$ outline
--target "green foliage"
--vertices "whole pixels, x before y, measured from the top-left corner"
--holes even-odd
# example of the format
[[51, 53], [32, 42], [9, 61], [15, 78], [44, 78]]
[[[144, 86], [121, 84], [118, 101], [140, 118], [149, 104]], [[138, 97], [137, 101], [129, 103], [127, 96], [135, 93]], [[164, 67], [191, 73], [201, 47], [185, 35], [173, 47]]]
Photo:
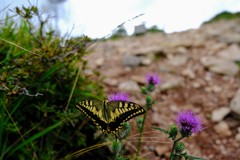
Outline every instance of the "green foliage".
[[153, 26], [148, 29], [147, 28], [147, 32], [154, 33], [164, 33], [164, 30], [159, 29], [155, 24], [154, 26]]
[[218, 14], [206, 22], [203, 23], [205, 24], [210, 23], [221, 20], [229, 20], [233, 19], [240, 18], [240, 12], [233, 13], [225, 11], [223, 12], [222, 12]]
[[114, 151], [116, 159], [118, 157], [119, 157], [120, 152], [122, 147], [122, 143], [121, 145], [120, 141], [114, 141], [112, 145], [112, 150]]
[[240, 61], [236, 61], [236, 63], [238, 66], [239, 68], [240, 66]]
[[0, 26], [0, 109], [0, 159], [57, 159], [63, 157], [79, 147], [83, 147], [89, 145], [94, 144], [94, 136], [95, 128], [90, 125], [83, 125], [85, 117], [80, 112], [75, 109], [75, 104], [81, 100], [98, 96], [103, 97], [103, 89], [101, 85], [89, 79], [84, 73], [87, 62], [83, 60], [83, 56], [87, 54], [85, 50], [87, 42], [91, 40], [87, 37], [82, 37], [73, 39], [63, 39], [54, 36], [54, 31], [44, 32], [44, 27], [48, 20], [38, 19], [41, 25], [33, 30], [33, 25], [30, 20], [35, 17], [40, 17], [37, 7], [23, 8], [16, 8], [16, 13], [22, 18], [20, 24], [16, 24], [12, 19], [6, 18], [4, 24]]
[[119, 27], [121, 28], [117, 28], [116, 32], [111, 35], [110, 39], [115, 40], [122, 38], [127, 36], [127, 32], [124, 27]]

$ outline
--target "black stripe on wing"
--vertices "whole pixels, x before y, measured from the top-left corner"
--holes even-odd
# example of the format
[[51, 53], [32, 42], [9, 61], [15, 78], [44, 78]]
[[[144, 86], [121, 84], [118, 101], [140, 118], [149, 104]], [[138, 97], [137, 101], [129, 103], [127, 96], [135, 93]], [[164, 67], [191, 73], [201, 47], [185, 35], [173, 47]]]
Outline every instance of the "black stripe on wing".
[[119, 107], [114, 108], [119, 110], [121, 113], [115, 117], [115, 119], [111, 122], [108, 125], [111, 131], [114, 132], [118, 131], [123, 126], [123, 122], [126, 122], [131, 119], [137, 116], [145, 113], [147, 111], [144, 108], [137, 104], [132, 102], [114, 101], [108, 103], [109, 107], [114, 106], [116, 106], [116, 102]]
[[88, 105], [90, 104], [91, 100], [86, 100], [82, 101], [76, 105], [77, 108], [90, 118], [93, 122], [95, 124], [102, 130], [105, 131], [107, 131], [108, 125], [108, 124], [101, 120], [98, 116], [99, 115], [94, 114], [91, 110], [87, 109], [91, 106]]

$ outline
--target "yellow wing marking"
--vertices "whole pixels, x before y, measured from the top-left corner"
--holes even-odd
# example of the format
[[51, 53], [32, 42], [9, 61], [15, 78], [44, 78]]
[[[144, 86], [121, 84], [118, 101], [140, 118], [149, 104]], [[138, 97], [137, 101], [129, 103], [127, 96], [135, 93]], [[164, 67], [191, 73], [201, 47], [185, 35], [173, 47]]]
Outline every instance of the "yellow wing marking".
[[144, 113], [145, 109], [142, 107], [134, 103], [130, 102], [121, 102], [117, 101], [109, 102], [106, 100], [102, 101], [92, 100], [85, 100], [78, 103], [80, 104], [75, 106], [91, 118], [94, 123], [104, 132], [111, 133], [109, 132], [116, 133], [121, 127], [122, 129], [123, 122], [125, 122], [136, 116]]

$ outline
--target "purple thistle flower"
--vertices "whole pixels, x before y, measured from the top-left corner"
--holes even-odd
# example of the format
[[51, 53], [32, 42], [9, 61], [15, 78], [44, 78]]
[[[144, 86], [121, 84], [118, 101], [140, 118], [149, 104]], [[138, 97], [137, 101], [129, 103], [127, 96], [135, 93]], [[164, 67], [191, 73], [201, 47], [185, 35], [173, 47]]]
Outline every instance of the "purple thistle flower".
[[129, 101], [129, 97], [128, 94], [127, 94], [123, 92], [116, 92], [115, 94], [111, 94], [108, 96], [108, 100], [111, 101]]
[[197, 133], [203, 130], [204, 129], [203, 124], [203, 123], [200, 119], [200, 118], [195, 115], [197, 114], [195, 114], [191, 111], [187, 111], [183, 112], [180, 112], [177, 117], [176, 122], [179, 128], [182, 135], [185, 136], [189, 136], [193, 133]]
[[146, 78], [147, 83], [150, 84], [156, 85], [160, 83], [160, 80], [158, 75], [151, 73], [147, 75]]

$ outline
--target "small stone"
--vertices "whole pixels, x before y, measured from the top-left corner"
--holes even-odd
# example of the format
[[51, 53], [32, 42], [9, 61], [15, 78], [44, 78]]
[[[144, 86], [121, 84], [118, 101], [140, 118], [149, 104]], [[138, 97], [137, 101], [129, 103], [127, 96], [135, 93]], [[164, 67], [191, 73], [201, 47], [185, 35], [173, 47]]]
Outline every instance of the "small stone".
[[204, 90], [208, 93], [210, 93], [212, 91], [211, 88], [212, 87], [205, 87]]
[[240, 133], [239, 133], [237, 134], [236, 134], [235, 138], [237, 142], [239, 142], [240, 144]]
[[174, 72], [174, 71], [173, 67], [168, 66], [164, 65], [160, 65], [159, 70], [161, 72], [169, 73]]
[[219, 37], [221, 37], [220, 40], [222, 42], [230, 44], [233, 43], [239, 43], [240, 41], [240, 39], [239, 34], [223, 34]]
[[84, 72], [85, 75], [90, 76], [94, 74], [92, 70], [90, 69], [85, 69]]
[[182, 71], [182, 75], [190, 79], [195, 79], [196, 76], [194, 72], [190, 69], [185, 69]]
[[232, 134], [232, 133], [229, 128], [228, 124], [224, 121], [222, 121], [220, 122], [214, 126], [214, 129], [221, 137], [225, 137], [233, 135]]
[[148, 150], [153, 151], [155, 150], [155, 147], [153, 145], [149, 145], [151, 146], [148, 146]]
[[219, 108], [213, 111], [212, 114], [211, 118], [213, 122], [219, 122], [223, 120], [225, 116], [229, 114], [231, 111], [229, 107], [223, 107]]
[[233, 116], [232, 112], [231, 111], [231, 116], [226, 117], [224, 121], [228, 124], [229, 128], [235, 128], [239, 126], [240, 126], [240, 121]]
[[240, 116], [240, 88], [239, 88], [236, 93], [232, 100], [231, 100], [230, 104], [230, 108], [232, 111]]
[[221, 140], [220, 139], [216, 139], [218, 140], [215, 140], [215, 143], [218, 145], [222, 144]]
[[205, 77], [204, 75], [204, 80], [208, 81], [212, 81], [213, 77], [212, 79], [212, 73], [210, 72], [206, 72]]
[[126, 73], [127, 72], [120, 67], [110, 67], [112, 68], [108, 67], [108, 68], [103, 71], [105, 72], [102, 72], [102, 75], [105, 77], [109, 77], [113, 78], [113, 77], [117, 79], [120, 75], [122, 75]]
[[114, 87], [117, 86], [118, 82], [118, 80], [116, 79], [111, 78], [107, 78], [103, 80], [105, 81], [103, 82], [107, 85], [112, 86]]
[[133, 55], [125, 55], [123, 58], [123, 65], [127, 67], [135, 67], [140, 65], [141, 61], [141, 57], [140, 57]]
[[164, 145], [159, 145], [155, 147], [155, 150], [158, 156], [160, 156], [167, 153], [169, 151], [169, 147]]
[[185, 55], [177, 55], [179, 56], [175, 56], [169, 57], [169, 64], [170, 64], [174, 66], [179, 66], [183, 65], [187, 63], [188, 57]]
[[160, 120], [160, 116], [157, 112], [153, 112], [151, 118], [152, 116], [152, 122], [150, 122], [154, 125], [158, 125], [161, 124]]
[[172, 78], [174, 79], [170, 79], [168, 80], [160, 86], [160, 89], [163, 91], [171, 89], [178, 88], [182, 86], [182, 80], [178, 78]]
[[146, 78], [143, 76], [137, 75], [133, 75], [132, 77], [131, 75], [131, 80], [132, 80], [140, 84], [145, 84], [146, 82]]
[[212, 87], [212, 91], [216, 93], [218, 93], [222, 91], [222, 87], [215, 85], [213, 86]]
[[176, 52], [180, 54], [186, 54], [188, 51], [189, 50], [185, 47], [179, 46], [181, 47], [177, 47]]
[[229, 153], [227, 151], [225, 145], [220, 145], [219, 147], [221, 154], [226, 155]]
[[239, 68], [237, 64], [232, 61], [224, 59], [217, 57], [209, 56], [207, 57], [203, 57], [201, 60], [202, 65], [208, 68], [210, 71], [221, 74], [226, 75], [234, 76], [234, 75], [238, 74], [239, 70]]
[[[231, 45], [227, 48], [223, 50], [218, 53], [220, 57], [225, 58], [223, 59], [227, 59], [233, 61], [240, 61], [240, 48], [237, 44], [233, 44]], [[238, 36], [239, 38], [239, 35]]]
[[195, 88], [200, 88], [201, 86], [201, 84], [197, 82], [193, 82], [192, 86]]
[[140, 87], [139, 86], [135, 81], [129, 80], [130, 81], [125, 81], [120, 83], [118, 87], [120, 90], [127, 91], [135, 91], [139, 92], [140, 91]]
[[173, 104], [175, 105], [171, 105], [170, 107], [171, 111], [176, 112], [174, 113], [178, 113], [180, 110], [177, 105]]
[[98, 58], [95, 62], [96, 66], [98, 67], [102, 66], [104, 62], [104, 58]]
[[148, 66], [152, 63], [152, 59], [149, 57], [142, 57], [141, 64], [141, 65]]
[[223, 49], [226, 48], [227, 45], [224, 43], [216, 43], [214, 44], [208, 47], [211, 47], [209, 48], [210, 52], [210, 53], [214, 53], [218, 52]]

